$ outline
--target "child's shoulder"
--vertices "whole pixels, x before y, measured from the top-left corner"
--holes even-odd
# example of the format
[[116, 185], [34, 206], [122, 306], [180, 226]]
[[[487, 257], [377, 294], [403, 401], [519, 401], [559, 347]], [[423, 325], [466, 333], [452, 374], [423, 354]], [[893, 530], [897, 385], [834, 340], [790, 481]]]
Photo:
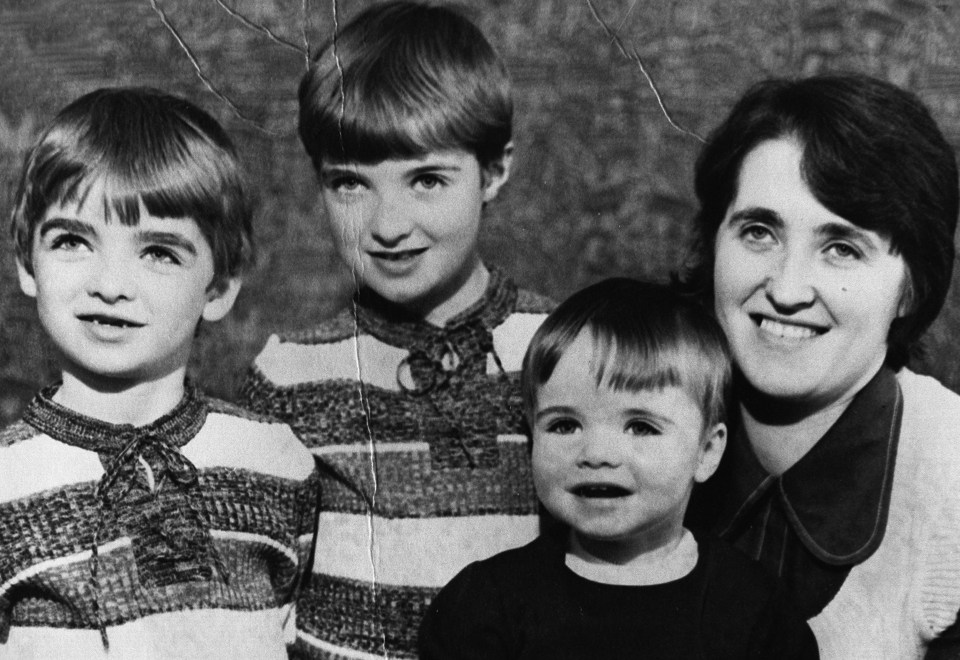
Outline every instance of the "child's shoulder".
[[194, 452], [206, 448], [218, 456], [226, 449], [230, 454], [252, 463], [243, 466], [256, 471], [273, 473], [279, 476], [300, 479], [306, 478], [313, 469], [314, 462], [310, 452], [287, 424], [271, 416], [254, 412], [235, 404], [217, 398], [203, 395], [207, 408], [207, 419], [196, 440]]
[[38, 434], [38, 431], [23, 420], [17, 420], [0, 430], [0, 448], [10, 447], [11, 446], [34, 437]]
[[283, 332], [273, 335], [268, 342], [268, 346], [272, 343], [278, 345], [308, 345], [333, 343], [354, 337], [358, 327], [357, 320], [350, 307], [345, 307], [330, 317], [316, 325], [309, 328]]
[[527, 289], [518, 288], [515, 312], [519, 313], [538, 314], [548, 314], [556, 307], [556, 303], [550, 298], [546, 296]]

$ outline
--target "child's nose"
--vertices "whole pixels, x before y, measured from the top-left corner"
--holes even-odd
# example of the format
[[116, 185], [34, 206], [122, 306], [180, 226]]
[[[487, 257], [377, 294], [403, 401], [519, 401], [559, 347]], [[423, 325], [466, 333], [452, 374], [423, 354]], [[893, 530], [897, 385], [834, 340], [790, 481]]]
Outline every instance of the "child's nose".
[[388, 192], [384, 194], [374, 211], [370, 226], [371, 234], [376, 241], [386, 246], [394, 246], [410, 235], [413, 225], [410, 206], [404, 194]]
[[616, 440], [600, 429], [587, 430], [583, 433], [577, 461], [578, 466], [587, 468], [614, 467], [620, 465], [620, 449]]
[[124, 260], [106, 255], [98, 260], [87, 278], [87, 290], [89, 294], [108, 302], [113, 302], [123, 299], [129, 299], [133, 297], [134, 283], [129, 265]]

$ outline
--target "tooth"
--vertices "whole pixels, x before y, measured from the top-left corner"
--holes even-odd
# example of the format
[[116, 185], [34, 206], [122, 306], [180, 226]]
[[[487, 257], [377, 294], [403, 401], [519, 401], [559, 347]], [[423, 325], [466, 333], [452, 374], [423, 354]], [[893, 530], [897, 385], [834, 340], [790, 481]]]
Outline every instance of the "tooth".
[[800, 326], [784, 324], [770, 319], [763, 319], [760, 324], [760, 328], [765, 331], [783, 338], [792, 339], [803, 339], [815, 336], [816, 332], [812, 329]]

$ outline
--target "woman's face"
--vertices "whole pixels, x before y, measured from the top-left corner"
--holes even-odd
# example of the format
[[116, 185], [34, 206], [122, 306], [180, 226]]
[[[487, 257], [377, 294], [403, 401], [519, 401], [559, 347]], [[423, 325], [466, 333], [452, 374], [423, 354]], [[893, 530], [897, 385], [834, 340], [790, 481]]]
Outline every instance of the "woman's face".
[[900, 254], [892, 254], [889, 240], [833, 214], [816, 200], [800, 174], [802, 150], [798, 142], [785, 138], [762, 142], [747, 155], [742, 164], [737, 192], [716, 235], [714, 276], [716, 313], [731, 345], [734, 360], [749, 383], [761, 393], [794, 403], [823, 407], [848, 399], [866, 384], [884, 362], [890, 323], [900, 314], [906, 288], [907, 268]]

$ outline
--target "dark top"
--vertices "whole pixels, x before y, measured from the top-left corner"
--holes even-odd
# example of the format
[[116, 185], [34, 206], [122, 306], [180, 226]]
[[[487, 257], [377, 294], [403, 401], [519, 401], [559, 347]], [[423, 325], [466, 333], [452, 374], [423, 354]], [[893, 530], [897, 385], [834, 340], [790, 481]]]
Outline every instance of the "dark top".
[[747, 559], [720, 542], [699, 538], [699, 559], [692, 573], [678, 580], [653, 586], [622, 586], [597, 583], [578, 576], [565, 565], [564, 543], [554, 537], [542, 536], [530, 544], [469, 565], [450, 582], [432, 602], [421, 628], [421, 657], [429, 660], [550, 658], [558, 660], [596, 658], [692, 659], [749, 658], [803, 659], [819, 657], [814, 635], [783, 597], [776, 582]]
[[856, 396], [838, 420], [807, 454], [779, 477], [768, 474], [758, 461], [742, 428], [734, 430], [719, 470], [707, 483], [696, 487], [686, 522], [694, 529], [710, 528], [783, 580], [804, 618], [816, 617], [838, 592], [852, 567], [868, 559], [881, 544], [886, 526], [902, 415], [902, 396], [894, 373], [885, 366]]

